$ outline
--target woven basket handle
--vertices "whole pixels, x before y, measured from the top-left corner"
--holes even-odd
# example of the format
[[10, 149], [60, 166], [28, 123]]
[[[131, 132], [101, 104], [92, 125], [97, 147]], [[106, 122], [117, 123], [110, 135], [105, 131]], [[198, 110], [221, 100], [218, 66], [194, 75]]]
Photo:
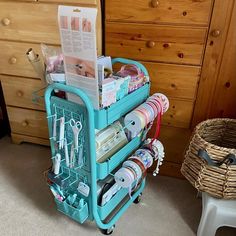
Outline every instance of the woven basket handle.
[[207, 165], [219, 167], [220, 166], [223, 164], [232, 165], [236, 165], [236, 156], [233, 154], [229, 154], [221, 161], [213, 161], [210, 157], [206, 150], [200, 149], [199, 148], [198, 155], [198, 156], [204, 160], [209, 164]]

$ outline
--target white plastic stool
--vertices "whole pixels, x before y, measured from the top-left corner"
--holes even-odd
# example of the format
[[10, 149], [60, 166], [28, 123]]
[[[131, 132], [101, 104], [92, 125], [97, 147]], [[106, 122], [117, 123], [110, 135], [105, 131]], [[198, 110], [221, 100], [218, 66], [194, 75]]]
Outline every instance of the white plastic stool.
[[214, 236], [218, 228], [223, 226], [236, 227], [236, 200], [231, 200], [219, 199], [212, 197], [206, 193], [202, 192], [202, 214], [200, 222], [197, 233], [197, 236]]

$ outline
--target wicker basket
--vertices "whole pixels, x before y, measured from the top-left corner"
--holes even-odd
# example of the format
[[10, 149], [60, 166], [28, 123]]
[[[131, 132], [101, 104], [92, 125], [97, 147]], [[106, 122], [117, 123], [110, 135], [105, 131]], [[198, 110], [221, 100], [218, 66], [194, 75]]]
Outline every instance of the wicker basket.
[[[234, 162], [232, 165], [232, 158], [235, 160], [236, 150], [236, 120], [232, 119], [212, 119], [203, 122], [197, 125], [194, 132], [188, 148], [185, 155], [185, 159], [182, 165], [181, 171], [182, 173], [196, 189], [206, 192], [215, 197], [227, 199], [236, 199], [236, 166]], [[209, 157], [209, 161], [206, 161], [199, 153], [199, 149]], [[231, 157], [230, 161], [228, 157]]]

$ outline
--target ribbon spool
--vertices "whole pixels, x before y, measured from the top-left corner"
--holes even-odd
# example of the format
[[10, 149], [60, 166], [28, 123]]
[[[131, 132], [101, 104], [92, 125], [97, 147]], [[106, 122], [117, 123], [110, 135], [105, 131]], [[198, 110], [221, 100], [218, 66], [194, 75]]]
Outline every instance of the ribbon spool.
[[163, 94], [161, 93], [156, 93], [152, 95], [151, 98], [153, 97], [157, 99], [157, 101], [159, 101], [161, 105], [162, 109], [162, 116], [169, 108], [169, 101], [167, 97]]
[[114, 178], [117, 184], [121, 187], [125, 188], [129, 188], [129, 193], [131, 194], [132, 185], [136, 182], [136, 187], [140, 180], [146, 176], [146, 170], [145, 166], [142, 161], [131, 157], [131, 158], [123, 163], [122, 168], [121, 168], [115, 173]]
[[[159, 114], [162, 115], [167, 111], [169, 107], [169, 103], [168, 99], [165, 95], [160, 93], [156, 93], [147, 99], [145, 103], [142, 104], [126, 115], [124, 119], [125, 126], [127, 126], [127, 129], [131, 132], [131, 136], [133, 137], [139, 133], [150, 123], [154, 121], [155, 119]], [[160, 124], [160, 119], [158, 121]]]
[[149, 150], [145, 149], [139, 149], [135, 152], [135, 156], [137, 156], [141, 159], [144, 164], [146, 169], [150, 168], [152, 166], [153, 162], [153, 158], [154, 158], [151, 154]]
[[130, 160], [128, 160], [124, 162], [122, 166], [125, 167], [132, 169], [135, 173], [136, 177], [135, 179], [138, 181], [141, 179], [142, 175], [142, 169], [140, 165]]
[[135, 90], [142, 86], [145, 82], [145, 78], [144, 74], [136, 65], [132, 64], [129, 64], [122, 66], [119, 72], [117, 72], [117, 75], [123, 77], [125, 77], [130, 76], [129, 89], [129, 93], [130, 93]]
[[155, 138], [153, 142], [152, 139], [146, 139], [144, 143], [143, 148], [151, 149], [152, 150], [154, 155], [154, 159], [156, 160], [160, 158], [164, 157], [164, 148], [163, 144], [158, 140], [156, 139]]
[[164, 147], [162, 143], [159, 140], [155, 139], [147, 139], [144, 143], [143, 148], [150, 150], [151, 149], [154, 155], [153, 156], [154, 159], [157, 160], [157, 164], [156, 168], [153, 173], [154, 177], [155, 176], [159, 173], [159, 166], [162, 165], [163, 160], [165, 155], [164, 151]]
[[119, 187], [125, 188], [129, 188], [129, 193], [131, 197], [131, 194], [132, 188], [135, 182], [136, 182], [135, 187], [134, 186], [135, 189], [141, 179], [145, 178], [147, 173], [147, 169], [151, 167], [154, 161], [158, 159], [157, 166], [154, 172], [153, 173], [154, 177], [159, 171], [159, 167], [162, 163], [164, 156], [164, 148], [162, 144], [159, 140], [155, 139], [147, 139], [144, 143], [143, 147], [139, 149], [135, 152], [134, 156], [129, 157], [129, 159], [123, 163], [122, 167], [115, 173], [114, 178]]
[[136, 177], [134, 173], [135, 172], [131, 172], [133, 171], [127, 168], [123, 167], [117, 171], [114, 176], [114, 178], [117, 184], [123, 188], [127, 188], [131, 187], [134, 181], [135, 181], [135, 177]]
[[137, 164], [140, 168], [142, 172], [142, 174], [140, 178], [139, 178], [136, 184], [140, 181], [139, 180], [145, 178], [147, 173], [145, 166], [145, 165], [142, 160], [137, 159], [139, 158], [131, 157], [129, 160]]

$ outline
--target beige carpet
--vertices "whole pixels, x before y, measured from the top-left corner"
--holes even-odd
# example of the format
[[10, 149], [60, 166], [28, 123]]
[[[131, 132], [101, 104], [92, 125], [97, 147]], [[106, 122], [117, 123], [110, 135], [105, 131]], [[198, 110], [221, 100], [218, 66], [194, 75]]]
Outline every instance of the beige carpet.
[[[49, 148], [30, 144], [13, 145], [8, 137], [0, 139], [0, 236], [9, 236], [13, 235], [26, 236], [30, 235], [55, 236], [61, 235], [76, 236], [80, 235], [87, 236], [101, 235], [97, 229], [94, 222], [81, 225], [71, 220], [57, 211], [54, 205], [53, 199], [44, 180], [43, 171], [51, 165], [49, 159], [50, 153]], [[154, 236], [190, 236], [196, 234], [201, 212], [201, 199], [196, 199], [196, 192], [187, 181], [160, 176], [156, 177], [148, 176], [147, 187], [144, 192], [142, 202], [138, 205], [132, 205], [116, 224], [116, 228], [113, 234], [115, 236], [141, 236], [145, 235]], [[223, 227], [217, 231], [217, 236], [231, 236], [236, 235], [236, 229]]]

